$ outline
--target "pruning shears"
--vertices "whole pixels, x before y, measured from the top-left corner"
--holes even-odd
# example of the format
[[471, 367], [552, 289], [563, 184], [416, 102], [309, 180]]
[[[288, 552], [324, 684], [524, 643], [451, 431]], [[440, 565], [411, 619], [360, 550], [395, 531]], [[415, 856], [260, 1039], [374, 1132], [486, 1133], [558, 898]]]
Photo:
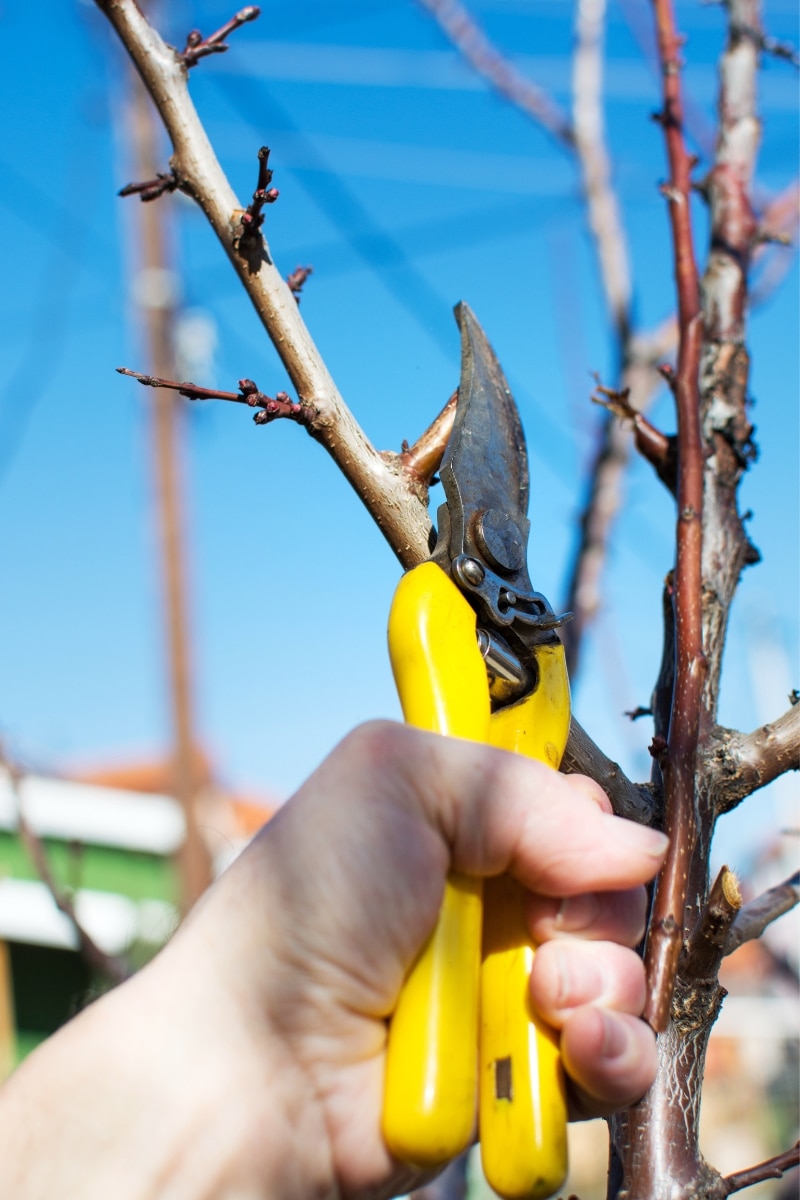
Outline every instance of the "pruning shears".
[[[438, 512], [438, 537], [430, 559], [406, 573], [396, 590], [389, 619], [389, 650], [405, 721], [420, 728], [490, 744], [534, 758], [557, 770], [567, 741], [570, 719], [569, 683], [558, 628], [564, 620], [532, 586], [527, 567], [528, 456], [518, 411], [494, 352], [471, 310], [463, 302], [455, 309], [462, 340], [461, 376], [455, 420], [440, 470], [446, 500]], [[539, 1200], [559, 1189], [566, 1175], [566, 1107], [564, 1081], [554, 1032], [534, 1018], [527, 993], [534, 948], [526, 929], [521, 886], [508, 876], [483, 881], [452, 871], [448, 877], [437, 926], [406, 977], [389, 1029], [382, 1132], [389, 1148], [399, 1159], [423, 1168], [440, 1165], [463, 1151], [474, 1137], [476, 1102], [483, 1169], [490, 1186], [508, 1200]]]

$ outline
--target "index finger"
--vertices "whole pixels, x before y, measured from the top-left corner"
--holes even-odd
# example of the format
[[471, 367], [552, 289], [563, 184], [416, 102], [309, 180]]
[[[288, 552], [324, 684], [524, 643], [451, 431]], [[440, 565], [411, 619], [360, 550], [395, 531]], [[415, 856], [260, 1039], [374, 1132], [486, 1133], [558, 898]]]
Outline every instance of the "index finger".
[[614, 815], [600, 787], [586, 778], [564, 776], [542, 764], [512, 753], [472, 743], [416, 733], [420, 740], [417, 750], [430, 764], [418, 775], [420, 799], [428, 817], [441, 828], [450, 845], [453, 867], [468, 874], [491, 875], [509, 871], [531, 890], [548, 896], [568, 896], [591, 890], [606, 891], [633, 888], [653, 878], [663, 859], [668, 841], [664, 834]]

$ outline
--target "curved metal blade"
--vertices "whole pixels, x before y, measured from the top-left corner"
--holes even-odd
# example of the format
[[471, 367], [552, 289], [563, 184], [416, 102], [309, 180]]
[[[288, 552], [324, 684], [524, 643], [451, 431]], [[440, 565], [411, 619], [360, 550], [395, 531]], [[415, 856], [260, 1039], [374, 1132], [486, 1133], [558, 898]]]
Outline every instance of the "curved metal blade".
[[527, 452], [519, 412], [492, 347], [471, 309], [463, 302], [454, 308], [462, 339], [461, 375], [454, 427], [439, 471], [448, 503], [439, 509], [439, 536], [433, 556], [443, 567], [463, 553], [475, 558], [506, 579], [517, 579], [525, 592], [531, 589], [525, 564], [529, 526], [527, 515], [529, 482]]

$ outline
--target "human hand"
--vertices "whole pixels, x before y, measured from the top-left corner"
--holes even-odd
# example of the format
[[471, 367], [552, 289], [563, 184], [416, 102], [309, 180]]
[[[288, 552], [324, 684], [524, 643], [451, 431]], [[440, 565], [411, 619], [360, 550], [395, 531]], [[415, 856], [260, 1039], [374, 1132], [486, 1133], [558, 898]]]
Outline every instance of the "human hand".
[[234, 980], [241, 1002], [234, 1023], [253, 1032], [253, 1044], [280, 1044], [304, 1118], [304, 1134], [288, 1157], [301, 1157], [313, 1109], [328, 1158], [325, 1167], [345, 1195], [388, 1193], [413, 1181], [387, 1154], [380, 1133], [386, 1024], [409, 966], [434, 925], [448, 868], [485, 876], [509, 870], [529, 888], [529, 920], [538, 948], [531, 983], [534, 1006], [559, 1031], [575, 1116], [597, 1115], [634, 1101], [648, 1088], [655, 1071], [654, 1038], [639, 1018], [645, 999], [642, 963], [630, 948], [642, 937], [645, 909], [644, 883], [655, 873], [667, 842], [663, 836], [611, 816], [609, 802], [597, 785], [582, 777], [566, 777], [521, 757], [388, 724], [367, 726], [350, 735], [275, 818], [216, 887], [186, 929], [181, 954], [195, 953], [198, 939], [222, 980]]

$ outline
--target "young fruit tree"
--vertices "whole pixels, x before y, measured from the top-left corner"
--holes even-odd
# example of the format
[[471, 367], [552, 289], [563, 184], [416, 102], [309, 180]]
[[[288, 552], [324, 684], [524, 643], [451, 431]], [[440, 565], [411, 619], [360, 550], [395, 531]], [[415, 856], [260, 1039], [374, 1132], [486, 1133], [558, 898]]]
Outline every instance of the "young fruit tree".
[[[747, 331], [750, 269], [766, 245], [797, 223], [797, 188], [787, 197], [765, 197], [754, 181], [760, 137], [757, 85], [764, 56], [792, 60], [793, 50], [769, 39], [758, 0], [730, 0], [724, 5], [727, 33], [719, 64], [717, 126], [709, 159], [700, 170], [691, 146], [682, 41], [671, 0], [653, 0], [645, 15], [652, 24], [661, 95], [652, 136], [662, 138], [666, 167], [662, 189], [665, 225], [651, 236], [671, 239], [676, 314], [654, 330], [638, 329], [625, 231], [614, 187], [602, 116], [603, 1], [575, 0], [572, 113], [565, 112], [503, 56], [458, 0], [422, 0], [431, 18], [484, 82], [524, 116], [546, 130], [577, 163], [619, 369], [617, 379], [598, 380], [594, 398], [607, 412], [587, 489], [567, 604], [575, 619], [563, 630], [571, 669], [576, 671], [583, 635], [597, 610], [602, 572], [630, 447], [645, 459], [674, 505], [674, 560], [664, 564], [662, 658], [650, 705], [635, 715], [652, 715], [651, 778], [633, 783], [574, 720], [562, 769], [590, 774], [608, 791], [617, 814], [663, 828], [671, 838], [668, 857], [654, 887], [643, 951], [648, 983], [646, 1018], [658, 1034], [659, 1066], [657, 1081], [639, 1104], [610, 1118], [609, 1196], [639, 1200], [717, 1199], [787, 1171], [798, 1162], [798, 1146], [725, 1177], [700, 1153], [699, 1117], [705, 1055], [724, 994], [718, 978], [723, 959], [797, 903], [797, 875], [743, 905], [738, 879], [726, 866], [712, 878], [709, 855], [717, 822], [763, 787], [800, 765], [800, 710], [795, 692], [788, 709], [749, 733], [718, 724], [720, 682], [731, 607], [743, 570], [759, 560], [737, 500], [739, 485], [756, 457], [750, 406]], [[171, 390], [191, 399], [219, 398], [251, 406], [260, 425], [284, 418], [295, 423], [325, 449], [355, 490], [405, 570], [427, 559], [432, 541], [428, 496], [452, 426], [455, 402], [452, 396], [415, 442], [396, 452], [377, 450], [353, 417], [304, 321], [297, 298], [308, 271], [282, 277], [265, 233], [270, 206], [276, 198], [268, 149], [258, 150], [256, 189], [244, 202], [234, 194], [191, 98], [190, 84], [203, 59], [225, 50], [227, 39], [260, 14], [250, 5], [209, 36], [192, 31], [181, 49], [167, 43], [134, 0], [96, 0], [133, 61], [172, 143], [172, 157], [154, 179], [137, 180], [124, 190], [150, 204], [177, 190], [201, 208], [278, 354], [293, 392], [268, 395], [247, 378], [229, 392], [124, 368], [144, 384]], [[664, 379], [674, 399], [674, 425], [663, 431], [645, 413], [653, 393]]]

